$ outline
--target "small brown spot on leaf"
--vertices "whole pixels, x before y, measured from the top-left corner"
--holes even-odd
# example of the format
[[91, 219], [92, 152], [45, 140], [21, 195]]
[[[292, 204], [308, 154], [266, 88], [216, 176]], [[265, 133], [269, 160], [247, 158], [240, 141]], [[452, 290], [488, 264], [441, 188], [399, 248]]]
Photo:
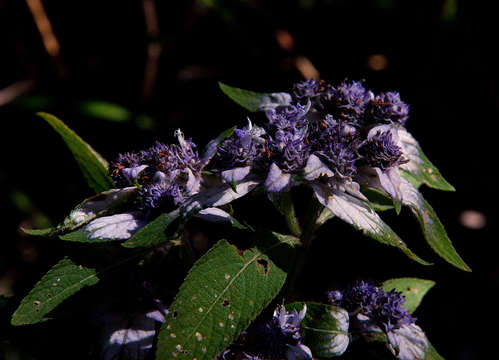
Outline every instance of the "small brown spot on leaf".
[[223, 306], [225, 307], [230, 306], [230, 301], [228, 299], [224, 299], [222, 303], [222, 307]]

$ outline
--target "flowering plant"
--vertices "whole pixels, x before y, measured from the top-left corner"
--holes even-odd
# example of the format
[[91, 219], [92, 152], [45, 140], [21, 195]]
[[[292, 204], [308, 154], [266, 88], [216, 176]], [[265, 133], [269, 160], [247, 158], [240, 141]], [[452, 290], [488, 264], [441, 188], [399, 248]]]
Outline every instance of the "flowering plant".
[[[341, 355], [358, 339], [385, 343], [389, 351], [398, 359], [441, 359], [412, 315], [426, 292], [435, 284], [431, 281], [413, 278], [392, 279], [379, 284], [360, 281], [344, 289], [333, 289], [317, 302], [297, 300], [293, 290], [305, 264], [307, 253], [321, 225], [336, 217], [383, 244], [397, 248], [411, 259], [423, 265], [430, 265], [411, 251], [395, 232], [381, 219], [377, 212], [394, 209], [397, 214], [407, 205], [419, 221], [426, 241], [436, 253], [449, 263], [465, 271], [470, 270], [454, 249], [437, 215], [418, 190], [422, 184], [441, 190], [454, 190], [424, 154], [418, 143], [405, 128], [410, 108], [395, 91], [376, 95], [358, 82], [345, 82], [334, 86], [322, 81], [308, 80], [296, 84], [291, 93], [257, 93], [220, 84], [222, 91], [237, 103], [264, 119], [261, 123], [248, 118], [247, 125], [226, 130], [207, 144], [202, 151], [178, 129], [175, 133], [178, 143], [169, 145], [158, 142], [148, 149], [121, 154], [110, 164], [56, 117], [40, 114], [62, 137], [73, 153], [90, 185], [98, 193], [76, 206], [59, 226], [47, 229], [24, 229], [28, 234], [58, 238], [70, 242], [121, 248], [108, 263], [88, 266], [71, 257], [64, 258], [48, 272], [24, 299], [11, 319], [14, 325], [39, 323], [61, 302], [84, 287], [97, 284], [107, 271], [128, 263], [134, 270], [161, 259], [180, 259], [191, 268], [170, 305], [158, 285], [143, 279], [139, 287], [141, 310], [125, 313], [104, 312], [95, 318], [103, 330], [102, 356], [106, 359], [143, 359], [155, 348], [157, 359], [298, 359], [327, 358]], [[256, 229], [234, 217], [232, 202], [251, 193], [268, 198], [286, 221], [289, 235], [265, 229]], [[226, 224], [250, 234], [250, 242], [220, 240], [204, 253], [194, 246], [186, 228], [193, 220]], [[301, 219], [295, 210], [297, 191], [309, 193], [309, 209]], [[265, 309], [275, 310], [272, 316]]]

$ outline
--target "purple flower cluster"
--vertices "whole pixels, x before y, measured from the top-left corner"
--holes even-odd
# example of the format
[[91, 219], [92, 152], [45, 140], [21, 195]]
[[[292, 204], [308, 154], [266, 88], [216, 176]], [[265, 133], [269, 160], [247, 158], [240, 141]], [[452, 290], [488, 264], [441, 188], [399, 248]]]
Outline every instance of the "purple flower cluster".
[[299, 314], [296, 309], [291, 312], [287, 312], [284, 307], [279, 307], [275, 311], [272, 318], [267, 321], [256, 322], [245, 332], [241, 336], [238, 342], [233, 345], [219, 356], [218, 360], [233, 360], [237, 359], [252, 360], [267, 360], [298, 359], [312, 359], [312, 355], [309, 349], [301, 343], [302, 339], [300, 332], [300, 324], [305, 315], [306, 307]]
[[400, 293], [393, 290], [386, 292], [382, 289], [369, 282], [359, 281], [343, 292], [337, 290], [328, 292], [329, 301], [334, 304], [344, 308], [355, 315], [360, 314], [366, 317], [365, 321], [369, 320], [378, 326], [382, 327], [387, 332], [405, 325], [413, 324], [416, 320], [403, 306], [405, 299]]
[[289, 188], [293, 176], [302, 174], [311, 155], [315, 155], [327, 168], [328, 177], [333, 177], [336, 182], [355, 181], [362, 178], [359, 168], [379, 168], [383, 174], [405, 162], [401, 148], [397, 145], [396, 128], [404, 125], [408, 114], [408, 106], [400, 100], [398, 93], [388, 92], [376, 96], [359, 82], [344, 82], [335, 87], [323, 81], [307, 80], [294, 85], [291, 104], [277, 107], [266, 111], [267, 121], [261, 127], [251, 126], [236, 130], [233, 136], [221, 144], [215, 162], [215, 169], [225, 171], [243, 167], [267, 177], [265, 181], [268, 192], [279, 192]]
[[200, 174], [202, 166], [195, 144], [189, 139], [185, 140], [181, 132], [177, 130], [176, 134], [179, 144], [166, 145], [158, 142], [153, 146], [146, 150], [132, 153], [120, 154], [117, 160], [111, 163], [110, 173], [116, 185], [120, 187], [135, 185], [139, 187], [139, 194], [144, 208], [151, 209], [168, 206], [178, 206], [189, 196], [198, 191], [200, 184]]

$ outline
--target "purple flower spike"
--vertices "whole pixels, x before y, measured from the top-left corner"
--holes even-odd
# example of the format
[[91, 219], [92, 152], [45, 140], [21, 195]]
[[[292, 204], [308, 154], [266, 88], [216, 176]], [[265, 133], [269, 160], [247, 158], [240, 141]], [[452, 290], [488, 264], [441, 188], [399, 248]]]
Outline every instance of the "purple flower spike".
[[413, 324], [416, 320], [403, 305], [406, 299], [398, 292], [394, 291], [386, 292], [382, 289], [369, 282], [359, 281], [342, 293], [338, 291], [332, 291], [328, 292], [328, 297], [331, 302], [344, 308], [348, 311], [357, 315], [357, 318], [364, 322], [371, 322], [378, 326], [382, 327], [387, 332], [405, 325]]
[[409, 110], [409, 105], [408, 105], [400, 99], [400, 94], [396, 92], [386, 92], [388, 93], [383, 93], [377, 96], [372, 100], [370, 102], [367, 108], [366, 115], [368, 121], [372, 123], [388, 123], [404, 125], [408, 118]]
[[384, 126], [382, 126], [374, 129], [369, 133], [367, 142], [366, 142], [361, 151], [362, 155], [369, 166], [380, 169], [384, 171], [391, 168], [396, 167], [408, 161], [404, 159], [401, 148], [395, 143], [392, 130], [376, 130]]
[[354, 82], [348, 83], [344, 82], [337, 87], [333, 93], [330, 105], [328, 109], [333, 115], [339, 119], [347, 120], [353, 122], [357, 122], [363, 115], [369, 101], [373, 99], [374, 95], [371, 91], [367, 91], [360, 82], [352, 81]]

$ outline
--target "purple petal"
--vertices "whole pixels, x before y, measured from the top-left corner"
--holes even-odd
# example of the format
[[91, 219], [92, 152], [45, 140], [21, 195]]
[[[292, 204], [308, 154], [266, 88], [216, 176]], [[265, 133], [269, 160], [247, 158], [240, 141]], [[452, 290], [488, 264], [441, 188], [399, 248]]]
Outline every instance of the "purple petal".
[[138, 176], [142, 171], [148, 167], [148, 165], [142, 165], [130, 168], [125, 168], [121, 170], [122, 173], [128, 181], [132, 184], [133, 184]]

